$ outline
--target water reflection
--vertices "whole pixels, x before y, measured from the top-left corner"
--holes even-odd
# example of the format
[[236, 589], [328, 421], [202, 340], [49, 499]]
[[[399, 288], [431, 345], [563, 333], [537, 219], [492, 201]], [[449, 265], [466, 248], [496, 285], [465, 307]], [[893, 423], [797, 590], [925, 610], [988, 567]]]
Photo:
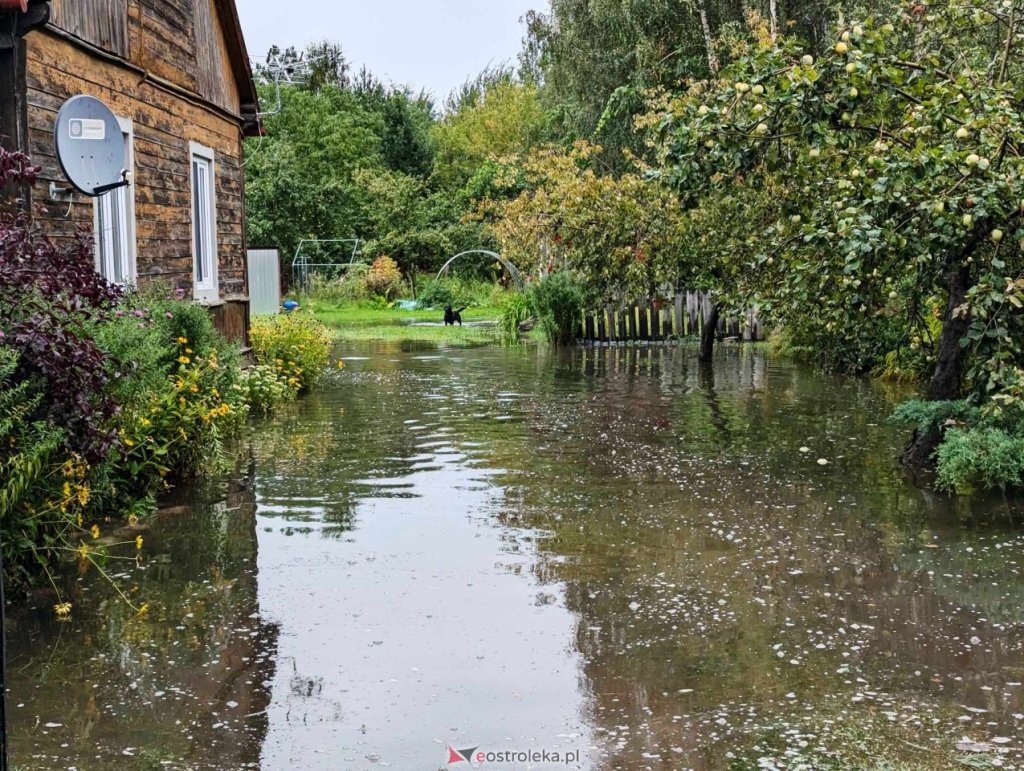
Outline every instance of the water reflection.
[[170, 507], [146, 536], [149, 561], [142, 567], [121, 568], [131, 594], [150, 602], [150, 611], [141, 618], [111, 594], [110, 587], [90, 570], [70, 586], [74, 620], [64, 624], [55, 621], [48, 596], [38, 596], [35, 608], [21, 609], [9, 617], [9, 686], [11, 758], [15, 768], [44, 769], [142, 769], [168, 767], [198, 769], [259, 768], [261, 746], [267, 730], [268, 686], [275, 670], [278, 629], [261, 614], [257, 596], [255, 507], [251, 472], [234, 474], [212, 489], [197, 490]]
[[[16, 633], [16, 750], [33, 767], [93, 766], [134, 768], [119, 753], [144, 747], [186, 768], [351, 769], [444, 767], [448, 749], [581, 751], [578, 768], [641, 769], [953, 767], [962, 756], [1020, 764], [1024, 715], [1023, 537], [1007, 522], [1020, 502], [983, 498], [949, 500], [908, 486], [894, 462], [904, 436], [885, 420], [897, 395], [866, 381], [827, 377], [769, 359], [757, 347], [724, 347], [713, 369], [702, 368], [687, 348], [595, 349], [554, 354], [528, 349], [433, 350], [414, 346], [366, 345], [344, 349], [350, 367], [320, 392], [256, 431], [249, 444], [253, 464], [220, 505], [201, 506], [155, 530], [165, 562], [154, 561], [139, 579], [139, 594], [164, 593], [163, 607], [184, 607], [141, 623], [122, 617], [103, 591], [89, 583], [74, 625], [55, 625], [46, 613], [24, 616]], [[47, 730], [48, 714], [67, 703], [77, 717]]]

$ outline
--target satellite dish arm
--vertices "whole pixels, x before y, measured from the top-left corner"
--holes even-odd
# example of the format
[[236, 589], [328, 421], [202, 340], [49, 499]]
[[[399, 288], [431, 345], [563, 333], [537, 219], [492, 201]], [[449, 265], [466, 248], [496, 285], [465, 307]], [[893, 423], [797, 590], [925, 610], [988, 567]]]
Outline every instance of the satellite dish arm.
[[122, 180], [118, 182], [98, 187], [94, 189], [94, 195], [98, 196], [116, 189], [117, 189], [131, 185], [131, 174], [126, 170], [122, 170]]

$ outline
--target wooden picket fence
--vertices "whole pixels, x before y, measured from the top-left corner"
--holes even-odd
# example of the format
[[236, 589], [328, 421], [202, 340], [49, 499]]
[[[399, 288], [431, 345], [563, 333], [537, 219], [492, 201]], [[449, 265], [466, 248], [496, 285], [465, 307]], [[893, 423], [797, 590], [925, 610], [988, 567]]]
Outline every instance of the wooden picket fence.
[[[583, 315], [580, 331], [582, 341], [587, 344], [602, 343], [608, 344], [634, 342], [663, 342], [679, 338], [699, 336], [710, 313], [711, 305], [708, 293], [699, 291], [682, 291], [675, 294], [673, 301], [650, 299], [638, 304], [617, 307], [612, 305]], [[766, 331], [755, 310], [748, 310], [739, 318], [720, 318], [718, 324], [719, 337], [732, 337], [746, 341], [760, 341], [766, 339]]]

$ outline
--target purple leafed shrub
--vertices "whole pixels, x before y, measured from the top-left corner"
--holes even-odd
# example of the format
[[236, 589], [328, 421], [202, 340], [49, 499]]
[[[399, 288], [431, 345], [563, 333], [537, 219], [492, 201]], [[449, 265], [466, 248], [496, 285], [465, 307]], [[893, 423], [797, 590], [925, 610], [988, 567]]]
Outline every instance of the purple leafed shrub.
[[[60, 246], [38, 233], [24, 213], [0, 213], [0, 330], [3, 344], [20, 351], [19, 379], [37, 380], [47, 393], [43, 406], [46, 416], [66, 431], [68, 448], [93, 462], [104, 458], [117, 440], [110, 423], [118, 407], [109, 394], [109, 363], [88, 332], [90, 324], [105, 317], [120, 293], [94, 271], [92, 236], [81, 230], [71, 244]], [[34, 182], [39, 171], [23, 153], [12, 153], [0, 148], [0, 187]]]

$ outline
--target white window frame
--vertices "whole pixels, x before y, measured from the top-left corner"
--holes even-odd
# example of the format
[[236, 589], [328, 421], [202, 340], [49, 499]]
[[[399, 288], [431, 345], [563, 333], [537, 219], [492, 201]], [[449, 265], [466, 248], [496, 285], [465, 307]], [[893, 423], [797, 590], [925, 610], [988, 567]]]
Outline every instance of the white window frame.
[[[216, 159], [214, 150], [195, 142], [190, 142], [189, 147], [190, 152], [188, 170], [190, 192], [190, 207], [193, 296], [196, 301], [210, 303], [217, 302], [219, 298], [219, 284], [218, 271], [219, 267], [216, 192]], [[196, 190], [196, 169], [195, 165], [197, 161], [206, 164], [208, 171], [208, 188], [205, 192]], [[201, 241], [205, 241], [209, 249], [208, 261], [203, 272], [202, 281], [199, 277], [202, 256], [197, 246]], [[199, 215], [200, 221], [196, 221], [196, 207], [202, 208]], [[201, 196], [200, 201], [196, 199], [197, 194]]]
[[[119, 235], [122, 247], [121, 256], [124, 281], [117, 283], [123, 287], [134, 286], [137, 282], [137, 251], [135, 197], [135, 183], [116, 189], [93, 199], [94, 219], [95, 270], [113, 283], [111, 278], [114, 274], [114, 251], [103, 238], [103, 223], [112, 219], [113, 196], [120, 197], [124, 205], [124, 216], [119, 228]], [[134, 181], [134, 130], [132, 121], [126, 118], [118, 117], [119, 126], [126, 139], [126, 159], [127, 169]], [[105, 211], [107, 216], [103, 217]]]

